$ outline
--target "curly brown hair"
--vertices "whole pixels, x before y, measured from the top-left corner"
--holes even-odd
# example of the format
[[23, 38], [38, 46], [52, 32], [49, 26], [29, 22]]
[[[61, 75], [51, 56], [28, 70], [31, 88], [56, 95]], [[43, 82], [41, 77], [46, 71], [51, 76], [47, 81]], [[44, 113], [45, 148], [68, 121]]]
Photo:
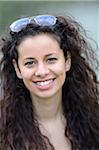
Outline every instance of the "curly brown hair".
[[30, 95], [22, 80], [17, 77], [15, 71], [12, 61], [14, 58], [18, 63], [18, 56], [17, 47], [21, 42], [24, 38], [31, 35], [34, 36], [41, 33], [46, 33], [50, 34], [59, 42], [60, 46], [63, 51], [65, 57], [67, 55], [67, 51], [70, 51], [71, 55], [71, 69], [67, 73], [67, 77], [63, 86], [62, 100], [63, 112], [66, 119], [67, 123], [65, 130], [65, 136], [69, 138], [71, 142], [72, 146], [72, 150], [99, 150], [99, 106], [98, 101], [99, 97], [99, 93], [97, 77], [92, 65], [99, 66], [99, 62], [96, 60], [93, 49], [90, 47], [88, 39], [87, 41], [86, 33], [82, 26], [77, 22], [73, 19], [69, 17], [66, 18], [58, 16], [56, 24], [52, 26], [40, 26], [33, 23], [28, 24], [27, 26], [20, 31], [16, 33], [10, 31], [8, 37], [2, 39], [3, 43], [1, 49], [2, 54], [2, 58], [0, 62], [0, 71], [1, 79], [0, 84], [1, 91], [0, 104], [1, 116], [0, 123], [1, 145], [1, 150], [50, 150], [54, 150], [54, 146], [53, 146], [48, 138], [42, 134], [39, 128], [39, 124], [35, 117], [34, 113], [34, 109]]

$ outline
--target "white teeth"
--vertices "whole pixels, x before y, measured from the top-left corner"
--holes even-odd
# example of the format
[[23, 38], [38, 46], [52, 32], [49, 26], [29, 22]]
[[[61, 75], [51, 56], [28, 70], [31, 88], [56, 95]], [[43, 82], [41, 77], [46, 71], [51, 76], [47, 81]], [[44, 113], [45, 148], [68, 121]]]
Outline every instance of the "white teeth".
[[39, 82], [36, 82], [36, 84], [42, 86], [50, 84], [53, 80], [51, 78], [51, 80]]

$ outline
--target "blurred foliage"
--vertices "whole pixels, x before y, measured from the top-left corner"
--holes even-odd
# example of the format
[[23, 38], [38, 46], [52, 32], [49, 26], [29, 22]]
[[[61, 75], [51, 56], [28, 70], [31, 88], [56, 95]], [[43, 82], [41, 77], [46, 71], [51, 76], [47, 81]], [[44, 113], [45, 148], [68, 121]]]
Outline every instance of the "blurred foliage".
[[[2, 33], [7, 29], [9, 24], [11, 23], [15, 20], [21, 17], [26, 16], [31, 16], [39, 14], [48, 13], [54, 13], [54, 14], [59, 10], [59, 6], [60, 7], [62, 8], [65, 5], [63, 4], [68, 2], [63, 2], [57, 1], [59, 2], [51, 1], [0, 1], [0, 33]], [[60, 6], [61, 5], [62, 5], [62, 7]], [[63, 11], [59, 11], [61, 12]]]

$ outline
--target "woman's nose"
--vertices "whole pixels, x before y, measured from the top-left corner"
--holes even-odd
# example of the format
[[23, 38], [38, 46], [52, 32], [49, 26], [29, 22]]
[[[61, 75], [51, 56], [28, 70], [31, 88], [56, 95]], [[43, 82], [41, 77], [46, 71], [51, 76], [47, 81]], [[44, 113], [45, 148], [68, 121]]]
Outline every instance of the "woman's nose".
[[38, 64], [38, 65], [35, 71], [35, 75], [40, 77], [44, 77], [49, 74], [49, 70], [47, 66], [43, 63], [42, 63]]

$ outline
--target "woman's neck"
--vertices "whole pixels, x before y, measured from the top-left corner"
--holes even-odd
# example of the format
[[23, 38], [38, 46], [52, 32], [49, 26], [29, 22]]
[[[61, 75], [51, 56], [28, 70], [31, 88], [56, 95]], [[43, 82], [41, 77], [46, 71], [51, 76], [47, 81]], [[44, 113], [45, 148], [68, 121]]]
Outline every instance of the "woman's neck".
[[38, 120], [43, 121], [51, 120], [55, 120], [57, 117], [62, 116], [63, 112], [62, 111], [62, 91], [61, 91], [56, 94], [55, 95], [55, 96], [48, 98], [40, 98], [36, 96], [32, 95], [34, 96], [30, 96], [32, 97], [33, 105], [35, 109], [36, 114], [38, 118]]

